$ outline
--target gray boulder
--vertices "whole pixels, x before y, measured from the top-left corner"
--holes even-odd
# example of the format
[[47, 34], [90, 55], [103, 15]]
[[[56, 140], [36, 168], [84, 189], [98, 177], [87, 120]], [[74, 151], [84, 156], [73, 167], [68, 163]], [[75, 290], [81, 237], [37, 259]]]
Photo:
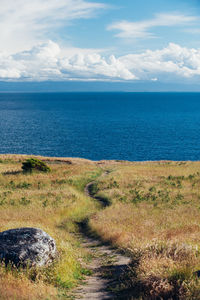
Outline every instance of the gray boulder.
[[0, 260], [5, 262], [6, 266], [9, 262], [10, 263], [16, 266], [37, 266], [41, 267], [49, 264], [55, 259], [56, 255], [56, 245], [54, 240], [45, 232], [40, 229], [36, 228], [19, 228], [17, 229], [13, 229], [5, 231], [0, 233]]

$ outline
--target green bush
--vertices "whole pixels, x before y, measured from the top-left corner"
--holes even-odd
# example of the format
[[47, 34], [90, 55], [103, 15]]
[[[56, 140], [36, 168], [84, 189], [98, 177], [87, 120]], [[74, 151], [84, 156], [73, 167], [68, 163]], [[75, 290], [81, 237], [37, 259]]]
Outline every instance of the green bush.
[[35, 170], [43, 172], [49, 172], [51, 170], [47, 165], [46, 163], [38, 159], [34, 158], [30, 158], [28, 159], [22, 163], [22, 170], [25, 172], [33, 172], [31, 171]]

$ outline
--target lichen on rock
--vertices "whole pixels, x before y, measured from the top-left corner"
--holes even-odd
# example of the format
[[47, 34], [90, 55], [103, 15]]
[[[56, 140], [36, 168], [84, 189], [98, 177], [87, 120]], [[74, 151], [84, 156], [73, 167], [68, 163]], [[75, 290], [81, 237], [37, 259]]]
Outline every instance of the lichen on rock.
[[56, 257], [56, 245], [54, 239], [41, 229], [35, 228], [18, 228], [5, 231], [0, 233], [0, 260], [6, 263], [6, 265], [11, 264], [17, 266], [36, 266], [40, 267], [51, 264]]

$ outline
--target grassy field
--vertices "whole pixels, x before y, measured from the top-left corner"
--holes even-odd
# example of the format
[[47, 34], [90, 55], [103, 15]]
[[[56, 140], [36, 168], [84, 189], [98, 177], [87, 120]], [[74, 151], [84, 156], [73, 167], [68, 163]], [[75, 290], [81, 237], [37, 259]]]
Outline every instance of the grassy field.
[[85, 160], [77, 159], [72, 159], [62, 162], [58, 159], [53, 159], [47, 162], [52, 171], [49, 173], [44, 173], [22, 174], [21, 169], [22, 162], [27, 157], [21, 156], [15, 156], [1, 155], [0, 158], [0, 231], [21, 227], [35, 227], [40, 228], [48, 233], [55, 239], [59, 253], [59, 258], [54, 265], [44, 270], [25, 270], [19, 272], [13, 269], [11, 273], [3, 267], [0, 268], [0, 299], [56, 299], [64, 297], [67, 290], [74, 286], [87, 273], [87, 269], [81, 266], [85, 262], [89, 259], [87, 252], [82, 249], [79, 241], [76, 237], [77, 227], [76, 223], [88, 217], [98, 210], [98, 204], [93, 201], [84, 195], [83, 191], [85, 184], [101, 174], [101, 169], [95, 164]]
[[[52, 169], [50, 173], [43, 173], [23, 174], [20, 167], [26, 156], [12, 155], [0, 155], [0, 231], [20, 227], [40, 227], [55, 239], [60, 256], [53, 266], [38, 270], [8, 270], [0, 266], [0, 299], [59, 299], [66, 298], [69, 290], [79, 282], [89, 271], [83, 266], [91, 259], [79, 240], [77, 223], [89, 217], [91, 228], [105, 240], [129, 252], [133, 259], [133, 263], [128, 274], [122, 279], [121, 289], [132, 289], [133, 299], [200, 299], [200, 282], [196, 272], [200, 270], [200, 162], [143, 162], [139, 163], [115, 161], [92, 162], [88, 160], [76, 159], [43, 158]], [[84, 186], [92, 180], [97, 180], [93, 187], [93, 192], [100, 196], [108, 199], [112, 205], [102, 209], [98, 203], [84, 195]], [[100, 177], [104, 169], [109, 171], [108, 175]]]
[[95, 187], [97, 194], [110, 200], [113, 204], [92, 217], [90, 225], [100, 236], [118, 246], [127, 250], [132, 254], [133, 262], [129, 275], [124, 279], [126, 286], [134, 289], [134, 299], [200, 299], [200, 282], [196, 272], [200, 271], [200, 162], [163, 162], [129, 163], [123, 162], [121, 163], [112, 163], [110, 167], [112, 171], [107, 177], [102, 177]]

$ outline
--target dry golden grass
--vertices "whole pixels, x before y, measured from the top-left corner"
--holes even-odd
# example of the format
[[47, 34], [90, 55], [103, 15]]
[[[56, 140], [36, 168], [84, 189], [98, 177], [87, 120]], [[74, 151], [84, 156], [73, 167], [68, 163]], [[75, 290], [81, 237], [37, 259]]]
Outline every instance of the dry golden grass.
[[46, 284], [41, 281], [36, 283], [31, 281], [26, 277], [21, 275], [20, 277], [14, 277], [12, 273], [10, 272], [9, 271], [6, 275], [4, 272], [1, 272], [0, 277], [0, 299], [5, 300], [11, 299], [18, 300], [24, 300], [28, 299], [33, 300], [52, 299], [57, 299], [57, 296], [58, 292], [56, 288], [52, 286]]
[[[1, 218], [0, 231], [20, 227], [39, 227], [51, 235], [56, 241], [59, 253], [59, 258], [54, 265], [44, 270], [31, 271], [7, 271], [4, 267], [0, 267], [0, 299], [57, 299], [80, 280], [86, 271], [81, 266], [81, 262], [88, 259], [87, 254], [76, 237], [77, 227], [76, 223], [92, 216], [90, 223], [91, 227], [105, 239], [122, 248], [127, 249], [133, 256], [133, 265], [125, 279], [126, 287], [134, 287], [134, 299], [200, 299], [200, 284], [195, 272], [200, 270], [200, 162], [143, 162], [139, 163], [108, 161], [94, 162], [86, 160], [69, 158], [47, 158], [37, 157], [47, 162], [52, 169], [51, 173], [44, 173], [22, 174], [21, 169], [22, 160], [30, 156], [16, 155], [0, 155], [0, 212]], [[112, 205], [100, 211], [97, 203], [84, 195], [83, 190], [87, 183], [101, 174], [102, 169], [111, 170], [109, 174], [100, 178], [97, 185], [98, 193], [110, 199]]]
[[80, 221], [88, 217], [98, 209], [98, 205], [89, 198], [84, 195], [83, 188], [87, 182], [91, 180], [100, 174], [101, 169], [94, 163], [79, 159], [61, 159], [41, 158], [47, 161], [52, 170], [50, 173], [39, 173], [25, 174], [21, 172], [22, 161], [28, 156], [6, 155], [0, 155], [0, 214], [1, 218], [0, 227], [0, 231], [21, 227], [38, 227], [45, 231], [55, 239], [59, 253], [59, 258], [54, 265], [44, 270], [37, 270], [33, 281], [32, 271], [28, 272], [21, 271], [17, 272], [11, 271], [5, 272], [4, 267], [0, 267], [0, 299], [56, 299], [60, 293], [66, 291], [80, 280], [85, 271], [81, 266], [80, 261], [87, 259], [87, 253], [81, 248], [80, 243], [75, 237], [76, 227], [76, 222]]
[[127, 163], [112, 164], [112, 172], [106, 177], [102, 177], [98, 184], [98, 195], [103, 195], [111, 200], [112, 205], [95, 215], [90, 222], [92, 228], [106, 240], [112, 241], [112, 243], [130, 251], [137, 262], [132, 269], [132, 282], [130, 285], [137, 287], [138, 294], [134, 297], [146, 297], [149, 299], [159, 297], [177, 299], [176, 297], [183, 299], [200, 299], [200, 283], [195, 273], [200, 267], [200, 162], [157, 162]]

